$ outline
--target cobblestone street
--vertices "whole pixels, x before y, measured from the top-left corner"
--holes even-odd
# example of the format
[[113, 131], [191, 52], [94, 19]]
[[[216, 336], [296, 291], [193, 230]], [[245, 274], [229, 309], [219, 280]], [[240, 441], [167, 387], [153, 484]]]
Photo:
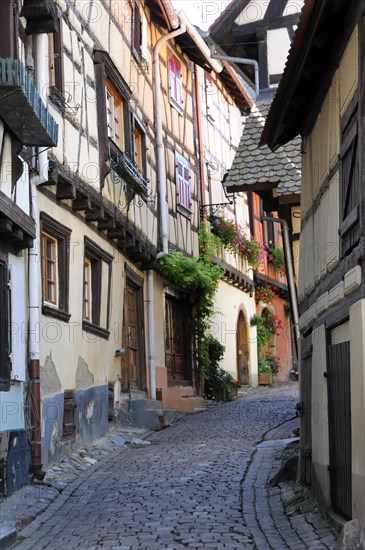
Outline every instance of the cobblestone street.
[[281, 462], [276, 459], [277, 448], [283, 438], [293, 437], [293, 429], [298, 426], [298, 420], [294, 418], [297, 399], [297, 384], [291, 384], [267, 390], [249, 391], [246, 396], [232, 403], [213, 405], [202, 413], [186, 417], [177, 424], [149, 437], [150, 445], [136, 445], [115, 452], [84, 472], [60, 494], [44, 513], [19, 533], [16, 548], [23, 550], [40, 549], [60, 550], [67, 549], [93, 550], [99, 548], [111, 550], [144, 549], [148, 550], [193, 548], [202, 549], [278, 549], [285, 548], [319, 550], [333, 547], [334, 536], [326, 521], [316, 512], [289, 517], [284, 514], [282, 487], [268, 487], [267, 481], [279, 470]]

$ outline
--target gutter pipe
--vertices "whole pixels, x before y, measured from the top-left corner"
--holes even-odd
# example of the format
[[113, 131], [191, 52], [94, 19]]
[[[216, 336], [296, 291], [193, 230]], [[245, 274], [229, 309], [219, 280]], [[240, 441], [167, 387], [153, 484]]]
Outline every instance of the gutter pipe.
[[289, 233], [289, 229], [287, 221], [281, 218], [277, 218], [266, 216], [261, 216], [261, 222], [267, 221], [271, 222], [280, 223], [283, 231], [284, 251], [286, 262], [286, 267], [290, 298], [292, 316], [293, 320], [296, 350], [298, 355], [298, 344], [300, 336], [299, 325], [299, 315], [297, 297], [295, 284], [292, 253], [291, 249]]
[[[161, 251], [157, 253], [157, 260], [168, 254], [168, 219], [166, 199], [166, 176], [165, 153], [163, 139], [162, 114], [162, 103], [161, 80], [159, 57], [159, 53], [161, 46], [169, 40], [186, 32], [186, 25], [180, 25], [180, 27], [165, 35], [159, 39], [155, 46], [153, 54], [154, 76], [155, 116], [157, 169], [160, 216], [160, 222], [162, 237], [162, 247]], [[154, 274], [153, 270], [148, 270], [147, 277], [147, 307], [149, 328], [148, 333], [149, 364], [150, 374], [150, 400], [156, 400], [156, 384], [155, 361], [154, 298]]]
[[[160, 223], [162, 238], [162, 248], [156, 255], [157, 260], [168, 254], [168, 247], [169, 243], [168, 232], [168, 213], [166, 199], [166, 176], [165, 153], [163, 139], [161, 78], [160, 70], [159, 57], [160, 48], [168, 41], [178, 36], [188, 32], [191, 37], [208, 62], [218, 74], [223, 70], [223, 65], [211, 59], [210, 52], [205, 42], [195, 28], [190, 22], [182, 11], [177, 14], [173, 9], [170, 0], [160, 0], [166, 11], [171, 26], [174, 30], [160, 38], [154, 47], [153, 56], [154, 78], [155, 113], [156, 143], [157, 171], [158, 180], [157, 184], [159, 197]], [[149, 270], [147, 276], [147, 303], [149, 327], [148, 336], [149, 356], [150, 378], [150, 399], [155, 400], [156, 396], [155, 355], [154, 310], [153, 282], [154, 278], [153, 270]]]
[[210, 58], [225, 61], [233, 63], [244, 64], [253, 66], [255, 71], [255, 94], [254, 101], [256, 101], [260, 94], [259, 70], [259, 65], [257, 61], [253, 59], [244, 58], [231, 56], [226, 56], [214, 53], [212, 50], [210, 53]]
[[[31, 178], [33, 216], [36, 221], [36, 237], [33, 247], [28, 251], [29, 263], [29, 327], [28, 331], [29, 353], [29, 361], [28, 368], [31, 390], [32, 401], [31, 408], [31, 445], [32, 473], [36, 479], [43, 480], [45, 473], [42, 468], [41, 435], [41, 404], [40, 381], [40, 346], [39, 291], [38, 287], [40, 276], [39, 270], [40, 262], [40, 246], [36, 245], [41, 242], [41, 237], [39, 232], [37, 198], [37, 185], [46, 181], [48, 177], [48, 161], [47, 148], [38, 153], [38, 175]], [[48, 54], [48, 34], [39, 34], [35, 36], [36, 54], [36, 70], [37, 84], [41, 97], [47, 88], [48, 80], [47, 58]]]

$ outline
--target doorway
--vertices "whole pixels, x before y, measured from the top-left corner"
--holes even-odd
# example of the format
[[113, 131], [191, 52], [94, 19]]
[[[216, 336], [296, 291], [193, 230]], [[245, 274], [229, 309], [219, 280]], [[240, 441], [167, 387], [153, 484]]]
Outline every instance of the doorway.
[[191, 354], [191, 308], [190, 304], [170, 296], [166, 295], [165, 304], [165, 339], [166, 363], [169, 385], [174, 385], [178, 383], [180, 385], [191, 385], [192, 381]]
[[140, 390], [145, 390], [145, 360], [144, 337], [143, 304], [142, 280], [137, 280], [133, 272], [133, 280], [127, 275], [125, 291], [124, 307], [122, 344], [125, 348], [125, 353], [121, 358], [121, 369], [123, 390], [133, 389]]
[[236, 335], [236, 357], [237, 379], [241, 384], [246, 386], [250, 385], [249, 360], [249, 347], [248, 328], [244, 314], [241, 310], [238, 317]]

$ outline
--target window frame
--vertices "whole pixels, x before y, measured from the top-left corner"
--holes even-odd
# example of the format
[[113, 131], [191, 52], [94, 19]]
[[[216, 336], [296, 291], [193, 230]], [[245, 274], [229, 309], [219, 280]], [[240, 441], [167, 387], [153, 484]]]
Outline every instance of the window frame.
[[[146, 133], [142, 125], [134, 114], [132, 114], [132, 120], [131, 124], [132, 128], [132, 153], [133, 161], [141, 175], [146, 179], [147, 165], [147, 158]], [[140, 155], [141, 163], [139, 166], [138, 159], [136, 161], [136, 155], [138, 158], [138, 154], [136, 150], [136, 129], [140, 135], [141, 139], [140, 150]]]
[[179, 113], [181, 116], [183, 113], [183, 85], [182, 64], [181, 60], [170, 50], [168, 50], [167, 68], [168, 80], [168, 88], [169, 102]]
[[63, 111], [68, 98], [65, 97], [64, 80], [63, 48], [62, 17], [62, 15], [58, 9], [57, 10], [56, 31], [49, 34], [49, 65], [50, 99]]
[[130, 110], [129, 105], [132, 95], [132, 91], [122, 77], [107, 52], [102, 50], [94, 50], [95, 83], [96, 87], [97, 117], [99, 148], [100, 180], [101, 189], [103, 187], [105, 178], [111, 170], [109, 156], [109, 149], [110, 141], [108, 137], [107, 120], [106, 114], [107, 112], [105, 87], [107, 79], [123, 101], [124, 144], [124, 152], [130, 159], [131, 153], [131, 138], [130, 119], [129, 114]]
[[[94, 334], [108, 340], [110, 333], [109, 329], [110, 321], [110, 309], [111, 287], [112, 265], [113, 257], [105, 251], [85, 235], [84, 240], [83, 274], [82, 281], [82, 327], [84, 331]], [[91, 320], [84, 318], [84, 296], [85, 274], [85, 260], [89, 260], [91, 267], [91, 282], [90, 286], [91, 296]], [[108, 268], [106, 321], [106, 327], [101, 326], [100, 322], [102, 289], [105, 289], [102, 279], [102, 262], [108, 263]]]
[[[111, 139], [116, 146], [122, 151], [124, 151], [126, 142], [125, 129], [125, 121], [126, 115], [124, 107], [124, 100], [121, 94], [120, 95], [107, 77], [105, 83], [106, 105], [106, 111], [107, 131], [108, 139]], [[110, 112], [111, 116], [112, 126], [109, 125], [108, 116], [109, 109], [108, 108], [108, 94], [113, 101]], [[117, 119], [119, 126], [119, 139], [115, 127], [115, 122]], [[111, 130], [112, 135], [109, 135], [109, 127]], [[116, 113], [118, 114], [118, 118], [116, 117]]]
[[[192, 188], [191, 183], [192, 175], [191, 166], [189, 161], [175, 150], [174, 162], [175, 160], [175, 174], [176, 196], [176, 203], [177, 211], [191, 219], [192, 213]], [[179, 163], [182, 168], [182, 178], [179, 172]], [[186, 176], [188, 171], [188, 179]]]
[[[216, 85], [211, 78], [205, 75], [205, 88], [206, 110], [206, 114], [208, 122], [214, 126], [219, 122], [220, 114], [219, 109], [219, 105], [216, 104], [214, 100], [214, 96], [217, 96], [218, 90]], [[213, 88], [216, 92], [214, 94], [208, 93], [209, 88]]]
[[[43, 270], [43, 296], [44, 302], [52, 307], [58, 307], [58, 264], [57, 260], [58, 254], [58, 243], [57, 239], [44, 231], [42, 233], [42, 248]], [[53, 265], [54, 276], [52, 280], [48, 275], [49, 271], [48, 269], [49, 264]], [[49, 285], [53, 285], [54, 300], [49, 296]], [[52, 257], [48, 257], [48, 243], [51, 243], [52, 249]]]
[[[72, 230], [57, 221], [44, 212], [40, 212], [40, 232], [41, 240], [40, 244], [42, 289], [42, 314], [48, 316], [54, 317], [66, 322], [68, 322], [71, 316], [69, 312], [69, 272], [70, 250], [70, 237]], [[55, 304], [48, 302], [45, 298], [45, 269], [43, 239], [44, 234], [57, 241], [56, 261], [57, 267], [57, 300]]]

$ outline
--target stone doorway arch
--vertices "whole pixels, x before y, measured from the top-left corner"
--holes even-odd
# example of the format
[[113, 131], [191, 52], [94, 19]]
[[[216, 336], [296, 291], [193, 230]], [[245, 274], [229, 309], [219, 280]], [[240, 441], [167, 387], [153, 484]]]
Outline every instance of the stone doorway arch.
[[248, 327], [245, 316], [243, 311], [241, 310], [239, 314], [237, 322], [236, 337], [236, 362], [237, 380], [243, 385], [250, 385], [249, 357], [249, 340]]

